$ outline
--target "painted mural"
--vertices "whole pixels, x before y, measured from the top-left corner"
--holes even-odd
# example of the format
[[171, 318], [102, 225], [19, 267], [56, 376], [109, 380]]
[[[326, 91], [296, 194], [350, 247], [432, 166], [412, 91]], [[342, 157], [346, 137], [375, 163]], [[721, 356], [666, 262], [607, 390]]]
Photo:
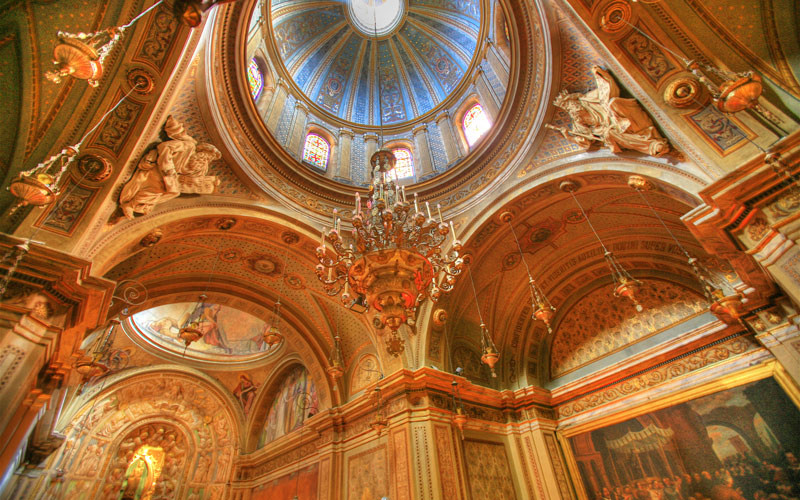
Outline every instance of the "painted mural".
[[800, 493], [800, 412], [773, 379], [765, 379], [659, 410], [607, 427], [575, 436], [570, 439], [581, 476], [590, 499], [629, 500], [784, 500], [797, 498]]
[[516, 496], [510, 468], [504, 444], [470, 440], [464, 440], [464, 460], [467, 465], [467, 475], [471, 497], [475, 499], [482, 498], [501, 498], [505, 500], [516, 500]]
[[348, 459], [347, 480], [347, 500], [371, 500], [389, 496], [389, 472], [387, 466], [387, 458], [386, 445], [382, 445], [356, 454]]
[[687, 288], [662, 280], [644, 280], [638, 297], [645, 310], [637, 314], [630, 302], [616, 299], [612, 296], [610, 285], [597, 288], [589, 293], [572, 306], [557, 326], [552, 344], [550, 369], [552, 378], [557, 378], [643, 339], [683, 319], [707, 309], [707, 303], [703, 297]]
[[317, 391], [314, 383], [305, 367], [298, 365], [290, 370], [283, 378], [280, 383], [268, 411], [265, 425], [259, 440], [259, 448], [274, 440], [299, 428], [305, 419], [317, 412], [319, 407]]
[[317, 463], [292, 473], [273, 480], [257, 487], [253, 489], [250, 498], [252, 500], [265, 500], [288, 499], [295, 498], [316, 500], [318, 487], [319, 475], [319, 468]]
[[[271, 348], [262, 340], [262, 333], [268, 326], [265, 321], [250, 314], [227, 306], [210, 303], [183, 302], [159, 306], [134, 314], [131, 318], [131, 324], [146, 337], [161, 346], [173, 351], [183, 352], [186, 347], [186, 354], [203, 357], [214, 356], [248, 356], [273, 351], [279, 348], [279, 344]], [[199, 329], [204, 332], [204, 336], [187, 347], [178, 337], [179, 329], [193, 322], [197, 323]]]

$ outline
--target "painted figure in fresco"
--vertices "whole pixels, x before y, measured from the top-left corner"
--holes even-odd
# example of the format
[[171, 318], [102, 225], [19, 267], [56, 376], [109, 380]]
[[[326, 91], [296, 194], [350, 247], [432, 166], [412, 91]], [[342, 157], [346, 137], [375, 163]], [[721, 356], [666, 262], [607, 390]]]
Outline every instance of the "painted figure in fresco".
[[655, 157], [663, 156], [670, 151], [668, 141], [662, 137], [647, 114], [635, 99], [621, 98], [619, 88], [611, 75], [598, 66], [592, 66], [592, 72], [595, 78], [596, 88], [584, 94], [562, 91], [553, 103], [567, 112], [572, 120], [572, 129], [549, 126], [561, 132], [565, 138], [586, 149], [600, 142], [616, 154], [624, 150], [634, 150]]
[[256, 394], [257, 387], [253, 382], [249, 375], [243, 373], [239, 375], [239, 382], [233, 392], [236, 397], [242, 405], [245, 413], [248, 413]]
[[184, 325], [196, 322], [197, 328], [204, 333], [202, 340], [205, 344], [223, 349], [230, 355], [232, 351], [228, 344], [227, 337], [222, 327], [217, 323], [217, 316], [221, 308], [220, 304], [208, 304], [204, 303], [197, 306], [189, 315], [186, 321], [184, 321]]
[[148, 214], [158, 205], [183, 194], [210, 194], [214, 192], [219, 182], [216, 176], [207, 175], [210, 163], [222, 157], [220, 152], [213, 144], [199, 143], [185, 132], [183, 125], [170, 116], [167, 120], [164, 129], [170, 139], [159, 144], [142, 158], [130, 180], [124, 185], [119, 202], [124, 216], [129, 219], [133, 219], [135, 213]]
[[281, 384], [268, 412], [267, 421], [259, 441], [259, 447], [300, 427], [307, 416], [317, 408], [318, 401], [314, 384], [305, 368], [297, 367], [288, 373]]

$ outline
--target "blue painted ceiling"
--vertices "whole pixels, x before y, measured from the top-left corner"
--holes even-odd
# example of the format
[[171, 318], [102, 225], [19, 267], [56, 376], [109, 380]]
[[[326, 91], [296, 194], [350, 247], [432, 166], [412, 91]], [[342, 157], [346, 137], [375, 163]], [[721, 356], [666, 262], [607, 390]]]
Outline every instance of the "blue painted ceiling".
[[363, 125], [378, 126], [380, 121], [377, 97], [380, 92], [383, 124], [398, 124], [412, 120], [434, 108], [452, 93], [467, 73], [476, 48], [480, 27], [481, 8], [479, 0], [406, 0], [406, 17], [392, 34], [377, 41], [357, 31], [348, 19], [347, 2], [369, 3], [383, 0], [272, 0], [270, 8], [276, 47], [286, 69], [309, 100], [327, 112], [343, 120]]

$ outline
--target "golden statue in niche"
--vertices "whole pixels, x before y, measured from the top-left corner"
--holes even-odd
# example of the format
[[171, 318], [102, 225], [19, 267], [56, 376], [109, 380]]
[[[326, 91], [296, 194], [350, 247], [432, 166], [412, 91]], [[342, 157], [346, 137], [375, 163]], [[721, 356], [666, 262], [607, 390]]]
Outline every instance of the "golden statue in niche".
[[121, 500], [149, 500], [153, 495], [156, 483], [160, 475], [164, 463], [165, 453], [162, 448], [144, 445], [139, 448], [130, 463], [126, 471], [118, 497]]
[[658, 157], [667, 154], [670, 150], [669, 142], [659, 133], [651, 119], [635, 99], [619, 97], [620, 93], [618, 85], [610, 74], [598, 66], [592, 66], [592, 72], [595, 78], [596, 88], [586, 93], [571, 93], [565, 90], [560, 93], [554, 101], [554, 105], [563, 109], [568, 113], [572, 121], [571, 129], [549, 125], [547, 127], [560, 132], [567, 139], [586, 149], [600, 143], [616, 154], [625, 150], [634, 150], [652, 156]]
[[186, 132], [182, 124], [171, 116], [167, 118], [164, 129], [170, 140], [164, 141], [144, 155], [131, 178], [124, 186], [120, 195], [120, 207], [126, 218], [133, 219], [135, 213], [149, 214], [157, 204], [161, 204], [182, 194], [212, 194], [219, 184], [218, 177], [207, 175], [210, 163], [222, 157], [221, 153], [214, 145], [207, 143], [199, 143]]

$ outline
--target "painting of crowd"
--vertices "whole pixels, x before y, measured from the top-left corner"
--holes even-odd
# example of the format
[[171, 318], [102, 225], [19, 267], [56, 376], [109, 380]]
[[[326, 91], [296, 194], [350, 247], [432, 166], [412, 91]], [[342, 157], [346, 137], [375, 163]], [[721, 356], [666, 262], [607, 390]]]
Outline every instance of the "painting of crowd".
[[651, 412], [617, 424], [574, 436], [570, 439], [586, 494], [593, 500], [800, 500], [800, 462], [798, 455], [800, 440], [800, 412], [774, 380], [766, 379]]

